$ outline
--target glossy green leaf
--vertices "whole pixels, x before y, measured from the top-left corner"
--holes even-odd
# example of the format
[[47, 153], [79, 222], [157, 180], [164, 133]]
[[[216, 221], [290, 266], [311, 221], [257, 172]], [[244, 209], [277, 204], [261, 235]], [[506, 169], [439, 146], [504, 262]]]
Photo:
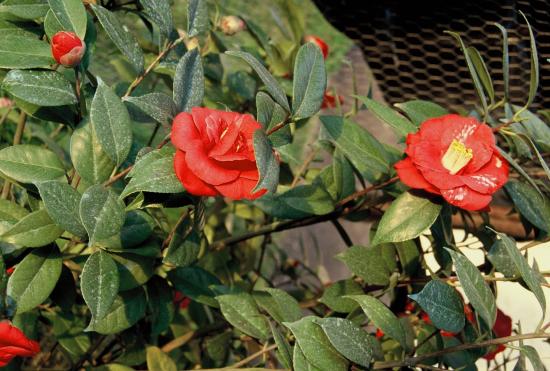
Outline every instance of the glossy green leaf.
[[179, 227], [170, 242], [166, 255], [163, 260], [163, 262], [179, 267], [184, 267], [189, 266], [196, 261], [200, 252], [201, 242], [199, 234], [193, 230], [183, 236], [184, 231], [180, 231]]
[[307, 360], [303, 352], [298, 344], [295, 344], [293, 348], [293, 357], [292, 361], [293, 361], [292, 365], [294, 370], [315, 371], [322, 371], [322, 369], [315, 366]]
[[238, 57], [242, 59], [250, 65], [258, 75], [262, 81], [265, 85], [267, 90], [274, 100], [282, 107], [288, 112], [290, 112], [290, 107], [287, 99], [286, 94], [283, 89], [277, 81], [271, 74], [263, 65], [263, 64], [250, 54], [246, 52], [238, 51], [229, 51], [225, 53], [232, 56]]
[[310, 215], [324, 215], [334, 210], [334, 203], [329, 193], [319, 186], [315, 185], [301, 185], [293, 188], [283, 193], [275, 195], [268, 194], [256, 201], [256, 204], [267, 213], [275, 217], [283, 219], [298, 219]]
[[188, 37], [194, 37], [199, 35], [207, 31], [209, 26], [208, 9], [206, 0], [189, 0], [187, 6], [187, 15], [188, 19], [187, 30]]
[[353, 273], [363, 279], [366, 283], [374, 285], [388, 285], [390, 281], [390, 276], [397, 268], [395, 259], [396, 253], [395, 248], [391, 245], [378, 245], [369, 247], [357, 246], [352, 246], [341, 253], [336, 257], [340, 260], [344, 262]]
[[199, 49], [195, 48], [186, 53], [179, 61], [175, 72], [173, 88], [173, 98], [178, 111], [190, 112], [192, 107], [200, 106], [203, 100], [205, 84], [203, 67]]
[[416, 238], [433, 224], [437, 218], [443, 206], [433, 203], [430, 199], [417, 196], [409, 192], [405, 192], [394, 200], [390, 206], [385, 212], [381, 219], [377, 230], [371, 244], [375, 245], [386, 242], [400, 242]]
[[327, 76], [323, 56], [319, 47], [312, 43], [305, 43], [299, 50], [296, 58], [294, 67], [293, 96], [292, 102], [293, 116], [295, 119], [306, 118], [312, 116], [318, 112], [322, 104], [327, 84]]
[[150, 280], [154, 273], [154, 259], [147, 256], [143, 256], [133, 253], [133, 250], [127, 250], [129, 253], [119, 253], [119, 252], [110, 254], [111, 258], [115, 261], [117, 268], [120, 282], [119, 287], [119, 291], [126, 291], [134, 289], [143, 285]]
[[[317, 317], [309, 316], [301, 319], [295, 322], [284, 324], [292, 331], [297, 343], [294, 347], [299, 347], [308, 363], [314, 366], [314, 369], [330, 371], [344, 371], [348, 369], [348, 362], [338, 352], [332, 345], [320, 326], [316, 324]], [[294, 369], [300, 369], [296, 367]]]
[[44, 20], [44, 30], [49, 39], [51, 40], [55, 34], [59, 32], [64, 30], [64, 28], [60, 23], [58, 19], [55, 15], [54, 12], [50, 9], [46, 15], [45, 19]]
[[524, 281], [535, 296], [541, 305], [543, 317], [546, 311], [546, 299], [539, 280], [538, 275], [529, 265], [525, 258], [517, 247], [515, 241], [511, 238], [502, 233], [498, 233], [498, 237], [502, 242], [508, 254], [512, 260], [516, 268], [516, 271], [519, 272]]
[[63, 176], [65, 172], [63, 165], [56, 155], [50, 150], [34, 145], [21, 144], [4, 148], [0, 152], [0, 172], [10, 178], [23, 183], [30, 183], [57, 179]]
[[0, 40], [3, 40], [3, 37], [9, 35], [27, 36], [28, 37], [35, 38], [40, 36], [42, 31], [40, 27], [36, 23], [17, 20], [7, 19], [3, 19], [0, 15]]
[[22, 19], [29, 20], [34, 20], [38, 18], [44, 17], [49, 9], [49, 6], [47, 0], [6, 0], [0, 4], [0, 14], [7, 13]]
[[9, 229], [20, 220], [30, 213], [24, 208], [13, 202], [4, 199], [0, 199], [0, 236]]
[[80, 39], [84, 39], [86, 34], [87, 20], [86, 12], [83, 4], [81, 0], [47, 0], [53, 13], [53, 14], [64, 30], [74, 32]]
[[488, 285], [484, 280], [480, 272], [475, 265], [468, 260], [465, 256], [449, 249], [446, 249], [452, 257], [459, 281], [470, 303], [479, 315], [491, 329], [496, 319], [496, 305], [494, 296]]
[[61, 273], [62, 265], [62, 261], [61, 256], [57, 247], [49, 247], [41, 249], [35, 250], [30, 253], [17, 265], [15, 270], [8, 280], [7, 296], [16, 302], [18, 314], [30, 311], [43, 302], [49, 297], [54, 288]]
[[381, 329], [386, 334], [400, 343], [403, 348], [407, 349], [406, 334], [399, 320], [392, 312], [392, 311], [376, 298], [366, 295], [353, 295], [348, 297], [358, 302], [369, 319], [373, 322], [376, 327]]
[[377, 140], [367, 131], [354, 122], [337, 116], [321, 116], [320, 118], [323, 125], [324, 132], [335, 145], [345, 156], [365, 179], [373, 183], [382, 176], [390, 171], [386, 152], [382, 144]]
[[125, 221], [120, 233], [121, 243], [123, 248], [134, 247], [139, 245], [148, 239], [151, 235], [155, 227], [155, 223], [152, 217], [144, 211], [138, 210], [132, 210], [126, 214]]
[[90, 324], [86, 330], [89, 331], [94, 331], [104, 335], [115, 334], [131, 327], [141, 319], [145, 315], [146, 303], [145, 295], [143, 289], [139, 288], [134, 290], [121, 293], [116, 298], [108, 313], [101, 319], [94, 319]]
[[177, 367], [174, 361], [170, 357], [169, 355], [164, 352], [159, 348], [155, 346], [148, 346], [146, 350], [147, 367], [149, 370], [162, 371], [177, 371]]
[[464, 307], [463, 303], [456, 289], [441, 281], [437, 280], [432, 280], [425, 285], [421, 292], [409, 296], [412, 300], [416, 301], [429, 316], [431, 321], [438, 328], [450, 332], [456, 333], [461, 331], [465, 324]]
[[492, 80], [486, 65], [479, 51], [474, 47], [468, 47], [466, 51], [469, 56], [473, 66], [490, 100], [491, 105], [495, 102], [495, 93]]
[[87, 189], [82, 196], [79, 208], [80, 217], [84, 226], [88, 233], [90, 240], [90, 244], [106, 239], [120, 232], [125, 220], [125, 216], [124, 203], [118, 199], [115, 193], [101, 185], [96, 185]]
[[373, 357], [373, 348], [372, 344], [373, 340], [364, 330], [349, 320], [341, 318], [325, 318], [321, 319], [316, 319], [316, 323], [320, 325], [330, 342], [339, 353], [354, 363], [365, 367], [369, 367]]
[[274, 319], [278, 322], [291, 322], [296, 321], [302, 317], [302, 312], [296, 299], [289, 294], [282, 290], [274, 288], [265, 288], [261, 291], [257, 291], [253, 292], [253, 296], [259, 306], [269, 314]]
[[384, 105], [374, 100], [364, 96], [359, 96], [356, 98], [360, 99], [375, 116], [392, 127], [397, 134], [402, 137], [405, 137], [407, 134], [416, 132], [418, 128], [406, 118], [391, 108]]
[[52, 220], [44, 208], [35, 212], [29, 214], [23, 218], [0, 236], [0, 240], [10, 243], [28, 247], [39, 247], [44, 246], [56, 240], [63, 232]]
[[154, 92], [138, 97], [132, 97], [132, 96], [123, 98], [123, 102], [127, 102], [137, 109], [150, 117], [159, 123], [168, 127], [172, 125], [173, 120], [177, 113], [177, 108], [172, 98], [163, 93], [158, 93]]
[[528, 345], [524, 345], [520, 347], [520, 352], [529, 359], [530, 362], [533, 369], [534, 370], [542, 370], [540, 371], [546, 370], [546, 368], [539, 354], [536, 349], [532, 346]]
[[[262, 124], [266, 132], [267, 132], [276, 126], [285, 122], [288, 116], [287, 112], [266, 93], [259, 91], [256, 97], [257, 121]], [[269, 138], [273, 145], [273, 147], [279, 147], [287, 144], [292, 141], [292, 136], [289, 123], [270, 135]]]
[[532, 224], [538, 228], [545, 231], [550, 232], [550, 203], [547, 197], [542, 197], [536, 189], [526, 183], [515, 181], [509, 181], [505, 186], [506, 191], [507, 191], [519, 212]]
[[504, 241], [501, 239], [497, 239], [493, 244], [488, 252], [487, 257], [496, 270], [501, 273], [506, 277], [513, 277], [519, 274], [513, 260], [508, 253]]
[[174, 308], [175, 306], [173, 292], [173, 288], [169, 286], [166, 280], [155, 275], [147, 284], [148, 309], [150, 313], [151, 323], [151, 336], [157, 336], [168, 330], [174, 318]]
[[[44, 314], [47, 319], [52, 322], [53, 328], [53, 333], [64, 351], [68, 352], [71, 356], [80, 357], [86, 354], [91, 345], [90, 338], [88, 334], [83, 333], [84, 328], [83, 319], [75, 316], [69, 312], [45, 312]], [[62, 280], [63, 276], [59, 279]]]
[[275, 343], [277, 346], [277, 358], [286, 369], [291, 369], [292, 365], [292, 349], [290, 345], [281, 332], [278, 327], [276, 327], [271, 321], [269, 323]]
[[91, 6], [99, 21], [109, 37], [117, 47], [128, 59], [133, 66], [136, 72], [140, 74], [144, 72], [144, 54], [136, 39], [120, 21], [114, 13], [100, 6], [92, 4]]
[[78, 192], [67, 183], [55, 181], [45, 181], [36, 183], [41, 197], [44, 203], [47, 212], [52, 220], [61, 228], [77, 236], [82, 237], [86, 237], [86, 231], [82, 223], [78, 212], [81, 196]]
[[539, 81], [539, 65], [537, 48], [533, 30], [527, 18], [523, 12], [519, 11], [526, 23], [529, 31], [530, 43], [531, 54], [530, 55], [530, 82], [528, 100], [525, 106], [526, 109], [532, 104], [535, 98], [538, 89]]
[[202, 268], [194, 266], [190, 267], [182, 267], [169, 272], [168, 277], [176, 289], [193, 300], [212, 306], [218, 306], [218, 303], [215, 298], [215, 293], [210, 288], [210, 286], [221, 284], [218, 278]]
[[53, 71], [39, 71], [17, 70], [11, 70], [6, 76], [2, 83], [2, 88], [11, 95], [30, 103], [41, 106], [59, 106], [75, 104], [77, 101], [74, 89], [69, 81], [60, 73]]
[[349, 313], [359, 307], [358, 303], [353, 300], [346, 297], [347, 296], [363, 294], [363, 289], [359, 284], [352, 279], [347, 279], [335, 282], [324, 290], [323, 294], [319, 301], [327, 306], [332, 310], [336, 312]]
[[103, 82], [99, 79], [99, 84], [94, 96], [91, 106], [90, 115], [90, 119], [95, 131], [97, 138], [103, 149], [111, 159], [118, 165], [122, 164], [128, 155], [132, 144], [132, 134], [130, 117], [126, 108], [118, 96]]
[[506, 28], [501, 25], [497, 23], [493, 23], [500, 31], [502, 35], [502, 51], [503, 57], [502, 57], [504, 92], [504, 98], [505, 102], [509, 102], [509, 76], [510, 72], [509, 67], [509, 55], [508, 36]]
[[[123, 198], [131, 194], [138, 192], [171, 193], [179, 193], [185, 191], [181, 183], [175, 174], [173, 163], [173, 159], [170, 157], [162, 157], [160, 158], [148, 163], [141, 167], [139, 172], [136, 171], [128, 184], [122, 193], [120, 197]], [[141, 160], [144, 161], [145, 157]]]
[[215, 296], [220, 306], [221, 313], [228, 322], [236, 328], [249, 336], [262, 340], [266, 340], [270, 334], [270, 330], [267, 318], [260, 313], [256, 304], [253, 298], [249, 293], [238, 293]]
[[109, 179], [110, 175], [113, 171], [116, 165], [102, 148], [95, 131], [93, 127], [88, 120], [84, 120], [72, 134], [70, 144], [70, 152], [73, 165], [81, 177], [86, 181], [92, 184], [99, 184]]
[[420, 124], [427, 120], [431, 118], [438, 117], [447, 114], [448, 112], [446, 109], [435, 103], [429, 101], [419, 100], [413, 100], [402, 103], [398, 103], [394, 105], [405, 113], [408, 117], [416, 126], [420, 126]]
[[272, 193], [276, 192], [279, 182], [279, 177], [280, 167], [279, 162], [275, 156], [271, 143], [263, 130], [256, 130], [253, 136], [254, 152], [259, 173], [259, 177], [257, 185], [253, 190], [253, 192], [259, 191], [264, 189]]
[[172, 13], [169, 0], [139, 0], [145, 14], [149, 19], [159, 27], [159, 29], [165, 38], [169, 38], [171, 35], [174, 28]]
[[81, 289], [83, 298], [90, 310], [94, 319], [99, 320], [103, 318], [109, 311], [114, 302], [119, 290], [119, 277], [116, 264], [112, 258], [106, 253], [101, 250], [89, 256], [83, 268], [81, 276]]

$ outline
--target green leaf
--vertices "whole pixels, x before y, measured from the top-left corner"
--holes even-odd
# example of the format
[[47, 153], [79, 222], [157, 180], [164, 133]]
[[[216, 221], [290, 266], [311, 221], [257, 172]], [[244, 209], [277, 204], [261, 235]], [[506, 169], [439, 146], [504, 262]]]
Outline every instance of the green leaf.
[[407, 134], [416, 132], [418, 130], [417, 126], [412, 123], [406, 118], [391, 108], [384, 105], [374, 100], [364, 96], [358, 96], [357, 98], [361, 100], [374, 115], [379, 119], [391, 126], [398, 135], [405, 138]]
[[65, 170], [63, 165], [56, 155], [51, 151], [38, 146], [25, 144], [6, 147], [0, 151], [0, 172], [6, 176], [19, 182], [26, 183], [30, 183], [57, 179], [65, 175]]
[[388, 285], [390, 282], [390, 276], [397, 268], [395, 259], [396, 253], [395, 248], [391, 245], [383, 245], [369, 247], [357, 246], [352, 246], [338, 255], [337, 258], [345, 263], [351, 271], [362, 279], [367, 283], [373, 285]]
[[212, 306], [218, 306], [216, 299], [214, 299], [215, 293], [210, 288], [210, 286], [222, 284], [217, 277], [199, 267], [191, 266], [193, 267], [183, 267], [173, 270], [168, 273], [168, 277], [178, 291], [180, 291], [193, 300]]
[[465, 324], [464, 311], [463, 303], [457, 291], [449, 285], [439, 280], [432, 280], [425, 285], [421, 292], [409, 296], [412, 300], [416, 301], [429, 316], [433, 324], [438, 328], [450, 332], [456, 333], [461, 331]]
[[133, 107], [152, 118], [157, 122], [165, 126], [170, 127], [174, 118], [177, 113], [177, 108], [172, 98], [163, 93], [158, 93], [154, 92], [138, 97], [133, 97], [131, 96], [123, 98], [123, 102], [128, 102]]
[[206, 0], [189, 0], [187, 7], [187, 15], [188, 19], [187, 32], [189, 38], [194, 37], [199, 35], [207, 31], [209, 27], [208, 9]]
[[120, 292], [134, 289], [145, 284], [150, 280], [154, 273], [154, 260], [147, 256], [142, 256], [133, 253], [133, 250], [127, 250], [129, 253], [111, 253], [110, 256], [115, 262], [117, 267], [119, 278], [119, 290]]
[[277, 346], [277, 358], [286, 369], [291, 369], [292, 365], [292, 349], [290, 345], [281, 332], [271, 321], [269, 323], [275, 343]]
[[2, 83], [2, 88], [11, 95], [30, 103], [41, 106], [59, 106], [75, 104], [77, 101], [72, 85], [63, 75], [55, 71], [39, 71], [11, 70], [6, 76]]
[[491, 77], [487, 68], [486, 64], [485, 64], [481, 55], [478, 50], [474, 47], [468, 47], [466, 51], [469, 56], [473, 66], [486, 92], [489, 97], [491, 105], [495, 100], [495, 93]]
[[90, 4], [93, 10], [102, 26], [109, 37], [121, 52], [127, 57], [138, 74], [142, 74], [144, 71], [144, 54], [135, 37], [130, 33], [126, 27], [122, 25], [116, 15], [103, 7], [94, 4]]
[[547, 197], [542, 197], [538, 191], [528, 184], [516, 181], [509, 181], [505, 186], [506, 189], [519, 212], [532, 224], [538, 228], [547, 232], [550, 232], [550, 203]]
[[542, 309], [543, 317], [546, 311], [546, 300], [542, 289], [540, 283], [537, 272], [532, 269], [525, 258], [517, 247], [515, 241], [511, 238], [501, 233], [496, 233], [502, 242], [507, 252], [524, 281], [540, 303]]
[[77, 236], [82, 237], [86, 237], [86, 231], [80, 219], [78, 208], [80, 203], [81, 195], [73, 188], [69, 184], [56, 181], [45, 181], [36, 183], [41, 197], [44, 203], [46, 210], [53, 221], [61, 228]]
[[377, 299], [367, 295], [353, 295], [348, 297], [358, 302], [369, 319], [373, 322], [376, 327], [381, 329], [385, 334], [399, 342], [404, 349], [407, 349], [406, 334], [398, 318], [392, 313], [390, 309]]
[[255, 202], [255, 203], [267, 213], [275, 217], [283, 219], [298, 219], [310, 215], [323, 215], [331, 212], [334, 208], [333, 201], [329, 193], [319, 186], [315, 185], [301, 185], [293, 188], [283, 193], [276, 195], [267, 194]]
[[101, 185], [96, 185], [87, 189], [82, 196], [79, 208], [80, 217], [84, 226], [88, 233], [90, 240], [90, 244], [106, 239], [120, 232], [125, 220], [125, 206], [123, 202], [118, 199], [115, 193], [110, 190], [105, 188]]
[[88, 120], [84, 120], [72, 134], [70, 144], [70, 152], [73, 165], [82, 179], [92, 184], [99, 184], [109, 179], [110, 175], [113, 171], [116, 165], [102, 148], [100, 144], [93, 126]]
[[104, 335], [115, 334], [131, 327], [141, 319], [145, 315], [146, 303], [145, 295], [143, 289], [139, 288], [134, 290], [120, 293], [116, 298], [108, 313], [101, 319], [94, 319], [85, 331], [94, 331]]
[[189, 266], [196, 261], [200, 252], [201, 242], [199, 234], [194, 230], [190, 231], [188, 234], [184, 235], [185, 232], [179, 229], [179, 227], [185, 224], [181, 223], [170, 242], [165, 256], [163, 260], [164, 263], [172, 264], [177, 267], [184, 267]]
[[83, 298], [90, 310], [94, 319], [99, 320], [103, 318], [109, 311], [114, 302], [119, 290], [119, 277], [116, 264], [112, 258], [105, 252], [99, 251], [89, 256], [83, 268], [81, 276], [81, 289]]
[[544, 363], [541, 358], [537, 351], [533, 346], [528, 345], [524, 345], [520, 347], [520, 352], [528, 358], [533, 368], [533, 370], [539, 370], [541, 371], [546, 370]]
[[488, 253], [487, 257], [496, 270], [501, 273], [506, 277], [513, 277], [520, 274], [519, 273], [512, 259], [508, 253], [506, 249], [504, 241], [498, 238], [493, 244], [490, 249]]
[[294, 68], [293, 97], [292, 101], [293, 117], [296, 119], [306, 118], [312, 116], [318, 112], [322, 103], [327, 84], [327, 77], [325, 68], [324, 59], [319, 47], [312, 43], [305, 43], [299, 50], [296, 58]]
[[389, 164], [385, 150], [381, 143], [377, 140], [367, 131], [352, 121], [336, 116], [321, 116], [320, 118], [326, 135], [345, 156], [365, 179], [370, 182], [374, 182], [379, 179], [382, 175], [390, 172]]
[[275, 156], [271, 143], [263, 130], [255, 130], [253, 137], [254, 151], [259, 174], [258, 182], [252, 192], [256, 192], [263, 189], [267, 190], [268, 192], [275, 193], [279, 183], [279, 175], [280, 169], [279, 162]]
[[160, 32], [162, 33], [165, 38], [169, 38], [171, 35], [174, 29], [172, 13], [169, 0], [139, 0], [139, 2], [143, 8], [143, 11], [148, 18], [159, 27]]
[[52, 10], [50, 9], [47, 13], [45, 18], [44, 21], [44, 30], [48, 38], [51, 40], [55, 34], [61, 31], [64, 29], [57, 18]]
[[303, 352], [298, 344], [295, 344], [293, 348], [293, 369], [295, 370], [314, 371], [321, 371], [323, 370], [315, 366], [307, 360]]
[[33, 38], [40, 37], [42, 31], [40, 26], [35, 23], [8, 19], [3, 19], [0, 15], [0, 40], [3, 40], [3, 37], [11, 35], [25, 36]]
[[[83, 318], [75, 317], [71, 312], [45, 312], [44, 315], [53, 325], [53, 334], [64, 350], [74, 357], [80, 357], [86, 354], [91, 345], [90, 338], [88, 334], [83, 333], [84, 327], [82, 322]], [[62, 280], [63, 276], [59, 279]]]
[[29, 20], [33, 20], [44, 17], [49, 9], [49, 4], [48, 6], [47, 0], [6, 0], [0, 4], [0, 14], [7, 13], [22, 19]]
[[360, 306], [354, 301], [345, 297], [347, 296], [363, 294], [363, 289], [359, 284], [352, 279], [347, 279], [345, 280], [341, 280], [334, 283], [325, 289], [322, 296], [319, 301], [327, 306], [335, 312], [350, 313]]
[[[295, 338], [297, 343], [294, 348], [299, 347], [308, 363], [314, 366], [314, 369], [329, 371], [344, 371], [348, 369], [348, 363], [338, 352], [332, 345], [320, 326], [316, 324], [318, 318], [311, 316], [307, 316], [298, 321], [291, 323], [285, 323], [285, 326], [291, 330]], [[295, 367], [296, 371], [301, 368]]]
[[204, 73], [199, 48], [194, 48], [186, 53], [179, 61], [175, 73], [173, 87], [173, 98], [178, 111], [190, 112], [192, 107], [200, 106], [204, 96]]
[[[277, 125], [284, 123], [288, 116], [286, 111], [267, 94], [260, 91], [256, 97], [257, 121], [263, 125], [265, 131], [268, 132]], [[288, 124], [270, 135], [269, 138], [273, 145], [273, 147], [279, 147], [287, 144], [292, 141], [292, 136], [290, 128]]]
[[459, 281], [464, 291], [472, 306], [489, 327], [492, 328], [496, 319], [496, 306], [494, 296], [488, 285], [484, 280], [480, 272], [475, 265], [468, 260], [465, 256], [449, 249], [446, 249], [452, 257]]
[[174, 361], [170, 357], [169, 355], [164, 352], [159, 348], [155, 346], [148, 346], [146, 349], [146, 353], [147, 367], [149, 370], [162, 371], [177, 371], [177, 367]]
[[290, 112], [290, 108], [288, 102], [285, 91], [283, 89], [277, 81], [262, 64], [262, 63], [249, 53], [240, 51], [227, 51], [226, 54], [233, 56], [238, 57], [242, 59], [246, 62], [253, 68], [260, 78], [265, 85], [267, 90], [274, 100], [288, 112]]
[[168, 330], [174, 318], [174, 317], [173, 288], [168, 285], [166, 279], [155, 276], [147, 284], [148, 309], [151, 316], [151, 336], [155, 337]]
[[509, 56], [508, 37], [507, 33], [506, 28], [501, 25], [497, 23], [492, 23], [501, 31], [502, 37], [502, 55], [503, 53], [502, 62], [503, 75], [504, 89], [504, 101], [509, 103]]
[[[171, 193], [179, 193], [185, 191], [179, 180], [176, 176], [173, 165], [173, 159], [170, 157], [162, 157], [151, 162], [147, 161], [140, 169], [134, 173], [130, 181], [120, 196], [122, 198], [126, 197], [131, 194], [138, 192]], [[140, 161], [145, 161], [145, 156]]]
[[316, 319], [315, 322], [320, 325], [328, 339], [337, 351], [349, 360], [357, 364], [365, 367], [369, 367], [373, 357], [373, 339], [362, 329], [351, 321], [343, 318], [324, 318], [322, 319]]
[[448, 113], [446, 109], [435, 103], [429, 101], [417, 100], [413, 100], [402, 103], [398, 103], [394, 105], [405, 113], [414, 125], [418, 126], [428, 119], [437, 117], [442, 116]]
[[86, 12], [83, 4], [81, 0], [47, 0], [53, 13], [52, 13], [64, 30], [74, 32], [80, 39], [84, 39], [86, 34], [87, 20]]
[[0, 236], [2, 241], [27, 247], [39, 247], [44, 246], [56, 240], [63, 232], [51, 219], [45, 209], [42, 209], [29, 214], [23, 218]]
[[62, 258], [56, 246], [35, 250], [29, 254], [17, 265], [15, 270], [8, 280], [7, 296], [16, 302], [18, 314], [30, 311], [47, 299], [53, 290], [61, 274], [62, 266]]
[[238, 293], [215, 296], [219, 304], [222, 314], [228, 322], [240, 331], [252, 337], [262, 340], [267, 340], [270, 334], [270, 330], [267, 318], [260, 313], [256, 304], [253, 298], [249, 293]]
[[535, 98], [538, 89], [539, 81], [539, 65], [537, 49], [536, 43], [533, 31], [531, 26], [527, 18], [523, 12], [519, 11], [526, 23], [529, 31], [530, 41], [531, 56], [530, 57], [530, 82], [528, 100], [525, 106], [525, 110], [532, 104]]
[[103, 82], [99, 79], [99, 84], [94, 96], [91, 106], [90, 115], [90, 120], [93, 125], [97, 138], [103, 149], [111, 159], [118, 165], [122, 164], [128, 155], [130, 151], [132, 143], [132, 134], [130, 117], [126, 108], [118, 96]]
[[296, 321], [302, 317], [302, 312], [296, 299], [284, 291], [279, 289], [271, 288], [265, 288], [261, 291], [254, 291], [253, 296], [259, 306], [263, 309], [274, 319], [278, 322], [291, 322]]
[[134, 247], [139, 245], [148, 239], [151, 235], [156, 225], [152, 217], [144, 211], [138, 210], [133, 210], [126, 213], [125, 221], [120, 233], [121, 243], [123, 248]]
[[24, 208], [13, 202], [4, 199], [0, 199], [0, 236], [9, 229], [20, 220], [30, 213]]
[[386, 242], [400, 242], [416, 238], [433, 224], [437, 218], [443, 206], [434, 203], [429, 199], [416, 196], [409, 192], [405, 192], [395, 199], [381, 218], [377, 231], [371, 243], [375, 245]]

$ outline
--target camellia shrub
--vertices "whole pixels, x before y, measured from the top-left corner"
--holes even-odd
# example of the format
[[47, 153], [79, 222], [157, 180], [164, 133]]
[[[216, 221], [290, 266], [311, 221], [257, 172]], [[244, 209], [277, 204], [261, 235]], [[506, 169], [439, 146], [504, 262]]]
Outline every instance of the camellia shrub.
[[[475, 369], [477, 365], [545, 368], [534, 347], [522, 341], [550, 338], [544, 321], [546, 276], [527, 255], [530, 249], [548, 240], [550, 229], [550, 135], [548, 111], [531, 111], [540, 75], [535, 40], [530, 25], [530, 87], [523, 102], [509, 101], [508, 44], [506, 30], [498, 24], [494, 31], [502, 34], [504, 91], [494, 91], [490, 73], [476, 48], [465, 46], [459, 34], [448, 33], [457, 40], [457, 57], [466, 60], [480, 103], [457, 113], [428, 101], [408, 101], [391, 108], [358, 93], [342, 97], [328, 89], [325, 62], [330, 61], [331, 44], [306, 32], [302, 1], [283, 0], [253, 3], [265, 8], [267, 23], [249, 15], [225, 13], [222, 2], [150, 0], [6, 0], [0, 3], [0, 61], [1, 75], [0, 150], [1, 197], [0, 202], [0, 367], [7, 369], [168, 370], [230, 368], [313, 370], [414, 369]], [[331, 221], [349, 248], [337, 257], [353, 272], [348, 279], [327, 283], [319, 269], [286, 254], [284, 231]], [[495, 300], [498, 281], [512, 281], [519, 292], [530, 291], [541, 305], [540, 324], [535, 328], [522, 327]], [[396, 133], [400, 144], [382, 143], [353, 120], [365, 108]], [[494, 223], [496, 203], [506, 210], [498, 219], [524, 228], [520, 236], [532, 241], [521, 247]], [[464, 243], [454, 238], [453, 225], [462, 225], [483, 257], [475, 264], [463, 254]], [[343, 219], [363, 224], [371, 242], [368, 246], [355, 246], [342, 223]], [[427, 263], [428, 254], [435, 255], [437, 269]], [[350, 112], [343, 112], [342, 102], [352, 102]]]

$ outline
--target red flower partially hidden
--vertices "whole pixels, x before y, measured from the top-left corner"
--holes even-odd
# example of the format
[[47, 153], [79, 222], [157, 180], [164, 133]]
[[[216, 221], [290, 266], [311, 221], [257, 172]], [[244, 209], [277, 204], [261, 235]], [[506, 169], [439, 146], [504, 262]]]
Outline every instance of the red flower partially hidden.
[[304, 43], [311, 42], [317, 45], [320, 49], [323, 55], [324, 59], [326, 59], [329, 53], [329, 48], [326, 42], [320, 38], [314, 35], [308, 35], [304, 37]]
[[336, 101], [337, 98], [338, 100], [339, 105], [343, 105], [344, 101], [343, 97], [339, 95], [334, 96], [332, 92], [328, 91], [326, 91], [324, 95], [322, 103], [321, 108], [333, 108], [337, 106]]
[[12, 325], [8, 322], [0, 322], [0, 367], [6, 366], [15, 356], [26, 357], [32, 357], [40, 352], [40, 345], [35, 341], [28, 339], [22, 331]]
[[[512, 335], [512, 319], [501, 311], [501, 310], [497, 308], [497, 315], [495, 323], [493, 329], [494, 334], [498, 337], [506, 337]], [[492, 351], [483, 356], [486, 360], [493, 360], [497, 354], [505, 350], [506, 347], [501, 344], [495, 347]]]
[[15, 266], [13, 266], [11, 267], [6, 270], [6, 273], [9, 277], [15, 270]]
[[61, 31], [54, 35], [51, 40], [51, 48], [54, 59], [60, 64], [66, 67], [75, 67], [80, 63], [85, 53], [86, 47], [84, 42], [75, 34], [71, 32]]
[[253, 133], [262, 127], [251, 115], [194, 107], [191, 114], [185, 112], [181, 113], [174, 118], [171, 134], [171, 141], [177, 149], [174, 161], [176, 175], [189, 193], [199, 196], [215, 196], [220, 195], [234, 199], [255, 199], [263, 195], [267, 191], [263, 190], [252, 193], [259, 179], [259, 173], [257, 168], [253, 144]]
[[173, 303], [179, 306], [180, 309], [185, 309], [190, 305], [191, 301], [191, 299], [182, 293], [178, 291], [176, 291], [174, 295]]
[[399, 177], [402, 182], [412, 188], [422, 189], [435, 194], [442, 195], [445, 200], [451, 204], [466, 210], [481, 210], [490, 204], [493, 194], [505, 184], [508, 178], [509, 169], [508, 164], [497, 152], [494, 134], [488, 125], [478, 122], [474, 117], [463, 117], [453, 114], [448, 114], [440, 117], [427, 120], [422, 123], [418, 132], [408, 135], [406, 153], [408, 157], [394, 165]]

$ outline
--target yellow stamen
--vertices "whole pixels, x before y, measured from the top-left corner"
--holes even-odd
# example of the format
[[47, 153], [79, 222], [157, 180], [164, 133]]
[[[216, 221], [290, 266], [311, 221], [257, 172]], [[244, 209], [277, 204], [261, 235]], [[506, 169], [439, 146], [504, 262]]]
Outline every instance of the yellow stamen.
[[441, 163], [445, 169], [449, 170], [450, 174], [454, 175], [467, 165], [473, 157], [473, 153], [472, 149], [468, 148], [462, 143], [458, 140], [454, 139], [444, 155], [441, 160]]

